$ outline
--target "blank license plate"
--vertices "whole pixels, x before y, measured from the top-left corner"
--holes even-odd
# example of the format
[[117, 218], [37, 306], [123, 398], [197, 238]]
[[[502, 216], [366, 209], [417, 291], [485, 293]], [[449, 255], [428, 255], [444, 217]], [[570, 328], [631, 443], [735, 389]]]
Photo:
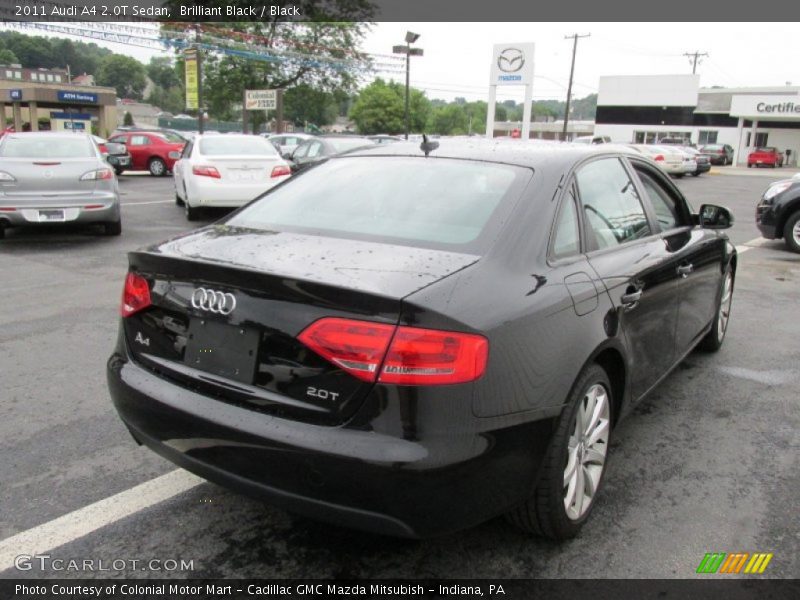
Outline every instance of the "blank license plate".
[[64, 210], [39, 210], [39, 218], [40, 222], [61, 221], [65, 221]]
[[252, 329], [237, 327], [213, 321], [193, 318], [190, 322], [184, 360], [186, 365], [206, 372], [244, 383], [252, 384], [256, 365], [259, 336], [259, 332]]
[[254, 181], [258, 175], [258, 171], [254, 170], [241, 170], [236, 172], [236, 177], [237, 181]]

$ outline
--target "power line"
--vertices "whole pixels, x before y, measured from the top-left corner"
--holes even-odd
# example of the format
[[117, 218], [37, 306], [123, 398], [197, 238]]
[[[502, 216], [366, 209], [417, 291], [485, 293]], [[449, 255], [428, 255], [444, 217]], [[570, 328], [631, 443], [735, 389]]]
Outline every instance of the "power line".
[[682, 54], [689, 59], [693, 66], [692, 74], [696, 74], [696, 68], [700, 57], [709, 57], [709, 54], [705, 52], [701, 53], [698, 51], [692, 53], [688, 52]]
[[577, 33], [570, 36], [565, 36], [565, 39], [573, 39], [573, 46], [571, 66], [568, 86], [563, 129], [563, 139], [566, 140], [569, 116], [574, 70], [578, 39], [583, 38], [588, 38], [591, 34], [578, 35]]

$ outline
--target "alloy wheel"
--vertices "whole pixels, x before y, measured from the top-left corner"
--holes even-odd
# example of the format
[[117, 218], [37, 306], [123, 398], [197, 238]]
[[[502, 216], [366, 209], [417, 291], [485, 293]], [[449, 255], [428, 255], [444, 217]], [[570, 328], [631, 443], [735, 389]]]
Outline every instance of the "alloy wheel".
[[610, 409], [608, 392], [603, 385], [595, 383], [587, 389], [576, 411], [572, 433], [569, 439], [567, 449], [568, 457], [563, 479], [564, 495], [563, 501], [567, 517], [573, 521], [581, 518], [589, 509], [595, 496], [605, 467], [610, 429]]
[[[718, 316], [718, 322], [717, 333], [720, 343], [724, 337], [729, 320], [732, 301], [732, 275], [729, 271], [725, 276]], [[800, 235], [800, 231], [796, 225], [795, 229]]]
[[798, 220], [794, 225], [792, 231], [792, 236], [796, 245], [800, 246], [800, 220]]

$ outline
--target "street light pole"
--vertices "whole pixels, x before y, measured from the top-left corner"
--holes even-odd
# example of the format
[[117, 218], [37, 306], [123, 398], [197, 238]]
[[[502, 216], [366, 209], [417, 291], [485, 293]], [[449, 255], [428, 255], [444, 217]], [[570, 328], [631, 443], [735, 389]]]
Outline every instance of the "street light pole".
[[409, 111], [410, 97], [410, 56], [422, 56], [424, 51], [420, 48], [412, 48], [411, 44], [415, 42], [421, 35], [408, 31], [405, 37], [405, 45], [399, 45], [393, 46], [393, 53], [398, 54], [404, 54], [406, 58], [406, 71], [405, 94], [404, 122], [405, 132], [405, 139], [408, 140], [410, 128], [410, 115]]

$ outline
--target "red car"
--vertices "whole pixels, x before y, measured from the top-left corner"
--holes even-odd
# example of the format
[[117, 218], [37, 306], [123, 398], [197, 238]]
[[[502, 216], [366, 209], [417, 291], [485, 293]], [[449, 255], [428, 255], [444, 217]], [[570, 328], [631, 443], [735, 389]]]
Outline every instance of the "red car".
[[748, 168], [755, 166], [768, 165], [774, 168], [783, 166], [783, 154], [774, 147], [758, 147], [748, 155], [748, 160], [747, 164]]
[[127, 149], [131, 156], [131, 170], [147, 170], [154, 176], [163, 176], [172, 170], [174, 164], [180, 157], [185, 144], [186, 140], [174, 133], [165, 131], [128, 131], [115, 133], [109, 140], [110, 142], [121, 143], [125, 144]]

